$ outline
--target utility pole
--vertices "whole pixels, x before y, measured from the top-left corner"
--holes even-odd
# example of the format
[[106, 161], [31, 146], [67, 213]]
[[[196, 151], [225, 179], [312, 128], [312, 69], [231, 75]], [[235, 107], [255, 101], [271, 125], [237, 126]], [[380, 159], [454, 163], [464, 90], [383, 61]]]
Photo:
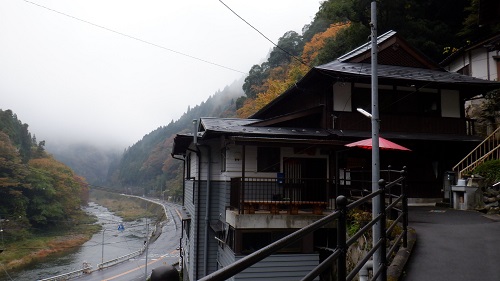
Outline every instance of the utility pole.
[[106, 230], [104, 227], [102, 237], [102, 250], [101, 261], [101, 265], [103, 264], [104, 260], [104, 238], [105, 230]]
[[0, 253], [1, 251], [2, 253], [5, 248], [4, 242], [3, 227], [3, 220], [0, 215], [0, 231], [2, 243], [0, 250]]
[[[379, 116], [378, 93], [378, 70], [377, 66], [378, 62], [377, 56], [378, 52], [377, 35], [377, 16], [376, 1], [371, 1], [371, 21], [370, 25], [371, 29], [371, 87], [371, 96], [372, 108], [371, 112], [372, 116], [371, 122], [372, 138], [372, 192], [375, 192], [379, 190], [380, 171], [379, 158]], [[381, 223], [377, 222], [372, 228], [372, 234], [373, 238], [372, 242], [374, 247], [379, 241], [382, 235], [381, 234], [380, 227]], [[381, 250], [379, 249], [374, 253], [373, 260], [373, 272], [378, 272], [381, 266], [380, 264], [381, 260]], [[381, 212], [381, 207], [378, 198], [372, 198], [372, 218], [375, 219]], [[382, 281], [382, 277], [379, 275], [378, 281]]]
[[148, 277], [148, 272], [147, 268], [148, 260], [148, 249], [149, 231], [149, 227], [148, 220], [146, 217], [146, 232], [145, 249], [146, 253], [145, 264], [145, 280], [147, 281]]

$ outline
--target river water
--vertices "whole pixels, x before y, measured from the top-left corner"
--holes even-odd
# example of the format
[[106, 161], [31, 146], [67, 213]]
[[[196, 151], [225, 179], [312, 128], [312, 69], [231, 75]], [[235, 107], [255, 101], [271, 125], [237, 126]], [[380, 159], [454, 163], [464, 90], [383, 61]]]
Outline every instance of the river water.
[[[84, 262], [90, 263], [94, 269], [102, 260], [106, 261], [131, 253], [140, 249], [143, 245], [145, 240], [147, 228], [146, 223], [146, 219], [142, 219], [131, 222], [122, 222], [121, 218], [113, 214], [106, 208], [92, 202], [84, 209], [98, 218], [98, 224], [103, 225], [103, 230], [98, 233], [94, 234], [92, 238], [80, 247], [75, 248], [71, 253], [65, 253], [64, 256], [47, 258], [44, 262], [36, 264], [21, 271], [13, 272], [5, 272], [4, 268], [0, 268], [0, 281], [33, 281], [81, 269]], [[123, 230], [119, 230], [120, 224], [123, 224]]]

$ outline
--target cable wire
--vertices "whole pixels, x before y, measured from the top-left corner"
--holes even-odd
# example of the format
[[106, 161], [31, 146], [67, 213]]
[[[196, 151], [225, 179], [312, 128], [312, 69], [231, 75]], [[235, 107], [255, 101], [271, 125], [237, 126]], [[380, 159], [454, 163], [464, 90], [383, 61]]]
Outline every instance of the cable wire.
[[304, 62], [299, 58], [291, 54], [287, 51], [281, 47], [279, 46], [270, 39], [259, 30], [243, 18], [233, 10], [226, 4], [221, 0], [218, 1], [221, 3], [235, 15], [249, 26], [256, 31], [268, 41], [276, 47], [294, 59], [298, 62], [310, 68], [311, 69], [312, 67]]
[[104, 26], [76, 17], [59, 11], [37, 3], [27, 0], [22, 0], [25, 2], [39, 7], [59, 14], [70, 18], [93, 26], [134, 40], [162, 49], [166, 50], [173, 53], [193, 59], [198, 61], [216, 66], [222, 68], [243, 74], [249, 74], [246, 72], [240, 71], [214, 62], [190, 55], [189, 54], [174, 50], [164, 46], [133, 36], [124, 33], [119, 31], [114, 30]]

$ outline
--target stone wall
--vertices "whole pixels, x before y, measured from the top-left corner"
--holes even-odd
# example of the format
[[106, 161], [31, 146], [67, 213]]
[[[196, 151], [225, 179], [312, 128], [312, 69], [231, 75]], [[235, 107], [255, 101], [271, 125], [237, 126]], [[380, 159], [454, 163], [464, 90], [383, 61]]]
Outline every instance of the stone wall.
[[500, 214], [500, 191], [496, 190], [492, 188], [487, 188], [483, 193], [484, 210], [489, 214]]

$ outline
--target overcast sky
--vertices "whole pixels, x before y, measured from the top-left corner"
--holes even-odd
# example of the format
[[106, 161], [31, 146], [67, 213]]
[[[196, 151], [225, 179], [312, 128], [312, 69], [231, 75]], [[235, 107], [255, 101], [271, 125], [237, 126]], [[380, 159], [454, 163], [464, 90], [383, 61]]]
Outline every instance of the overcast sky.
[[[0, 0], [0, 109], [11, 109], [39, 140], [55, 143], [61, 141], [81, 141], [95, 143], [111, 143], [124, 148], [131, 145], [153, 130], [179, 118], [186, 109], [200, 103], [220, 89], [243, 77], [254, 64], [260, 64], [273, 45], [235, 15], [218, 0], [195, 0], [187, 1], [153, 0], [129, 1], [119, 0]], [[293, 30], [300, 34], [304, 25], [311, 22], [320, 5], [318, 0], [250, 0], [223, 0], [226, 5], [276, 43], [286, 31]]]

